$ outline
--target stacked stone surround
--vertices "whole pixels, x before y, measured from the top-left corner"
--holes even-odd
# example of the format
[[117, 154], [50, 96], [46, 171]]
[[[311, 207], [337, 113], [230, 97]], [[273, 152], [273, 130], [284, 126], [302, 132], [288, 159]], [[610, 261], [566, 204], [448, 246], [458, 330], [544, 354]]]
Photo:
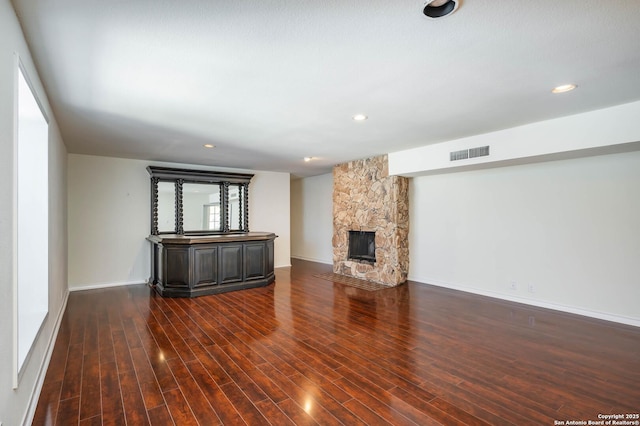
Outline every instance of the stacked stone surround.
[[[335, 166], [333, 170], [333, 272], [392, 286], [400, 284], [407, 280], [409, 264], [408, 234], [409, 228], [408, 191], [408, 179], [400, 176], [389, 176], [387, 155], [349, 162]], [[375, 231], [376, 260], [374, 264], [368, 262], [348, 259], [348, 230]]]

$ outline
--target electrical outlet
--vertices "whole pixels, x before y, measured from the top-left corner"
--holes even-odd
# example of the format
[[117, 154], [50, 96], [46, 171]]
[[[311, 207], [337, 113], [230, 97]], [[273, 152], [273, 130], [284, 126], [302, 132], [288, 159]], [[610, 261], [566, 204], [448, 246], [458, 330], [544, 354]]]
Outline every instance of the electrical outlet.
[[531, 293], [535, 293], [536, 289], [535, 290], [535, 285], [532, 283], [528, 283], [528, 291]]
[[517, 290], [517, 282], [515, 281], [511, 281], [509, 284], [509, 288], [512, 290]]

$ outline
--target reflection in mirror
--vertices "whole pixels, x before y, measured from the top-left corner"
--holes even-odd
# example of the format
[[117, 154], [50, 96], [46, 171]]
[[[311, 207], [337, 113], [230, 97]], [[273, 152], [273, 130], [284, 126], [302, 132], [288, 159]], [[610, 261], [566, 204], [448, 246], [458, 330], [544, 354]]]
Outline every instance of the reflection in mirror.
[[207, 184], [183, 183], [183, 224], [185, 232], [206, 230], [217, 231], [221, 231], [221, 219], [220, 202], [221, 184]]
[[158, 231], [162, 233], [171, 233], [175, 232], [175, 182], [170, 182], [162, 181], [158, 183]]

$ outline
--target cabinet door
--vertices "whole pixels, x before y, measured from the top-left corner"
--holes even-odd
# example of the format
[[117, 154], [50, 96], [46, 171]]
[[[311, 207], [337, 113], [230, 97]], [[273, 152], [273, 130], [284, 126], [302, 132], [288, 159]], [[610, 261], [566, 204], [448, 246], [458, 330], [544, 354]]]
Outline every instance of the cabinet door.
[[220, 268], [220, 284], [236, 282], [242, 281], [242, 274], [243, 270], [242, 266], [243, 262], [242, 263], [243, 254], [242, 245], [228, 245], [224, 244], [219, 246]]
[[266, 246], [264, 242], [260, 242], [258, 243], [248, 243], [244, 245], [245, 267], [245, 280], [264, 278], [266, 275]]
[[182, 288], [189, 288], [189, 276], [190, 272], [189, 259], [189, 247], [164, 247], [164, 267], [165, 287]]
[[208, 247], [206, 248], [195, 248], [194, 251], [195, 260], [194, 281], [194, 287], [200, 287], [214, 285], [218, 284], [218, 247]]

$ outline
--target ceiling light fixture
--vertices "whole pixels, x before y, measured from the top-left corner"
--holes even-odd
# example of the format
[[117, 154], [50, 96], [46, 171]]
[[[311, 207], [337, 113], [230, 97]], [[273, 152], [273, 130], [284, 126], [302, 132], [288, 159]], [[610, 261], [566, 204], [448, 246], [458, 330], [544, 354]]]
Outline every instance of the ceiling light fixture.
[[215, 145], [209, 144], [204, 144], [203, 147], [208, 148], [210, 149], [215, 147]]
[[310, 162], [313, 158], [314, 157], [304, 157], [304, 161], [306, 162]]
[[555, 94], [561, 93], [565, 93], [573, 90], [578, 86], [574, 84], [564, 84], [566, 85], [561, 85], [554, 88], [553, 88], [551, 92]]
[[441, 18], [449, 15], [453, 13], [458, 9], [460, 0], [427, 0], [424, 2], [423, 13], [426, 17], [434, 19]]
[[352, 117], [352, 119], [355, 121], [364, 121], [368, 119], [368, 116], [367, 116], [363, 114], [357, 114]]

